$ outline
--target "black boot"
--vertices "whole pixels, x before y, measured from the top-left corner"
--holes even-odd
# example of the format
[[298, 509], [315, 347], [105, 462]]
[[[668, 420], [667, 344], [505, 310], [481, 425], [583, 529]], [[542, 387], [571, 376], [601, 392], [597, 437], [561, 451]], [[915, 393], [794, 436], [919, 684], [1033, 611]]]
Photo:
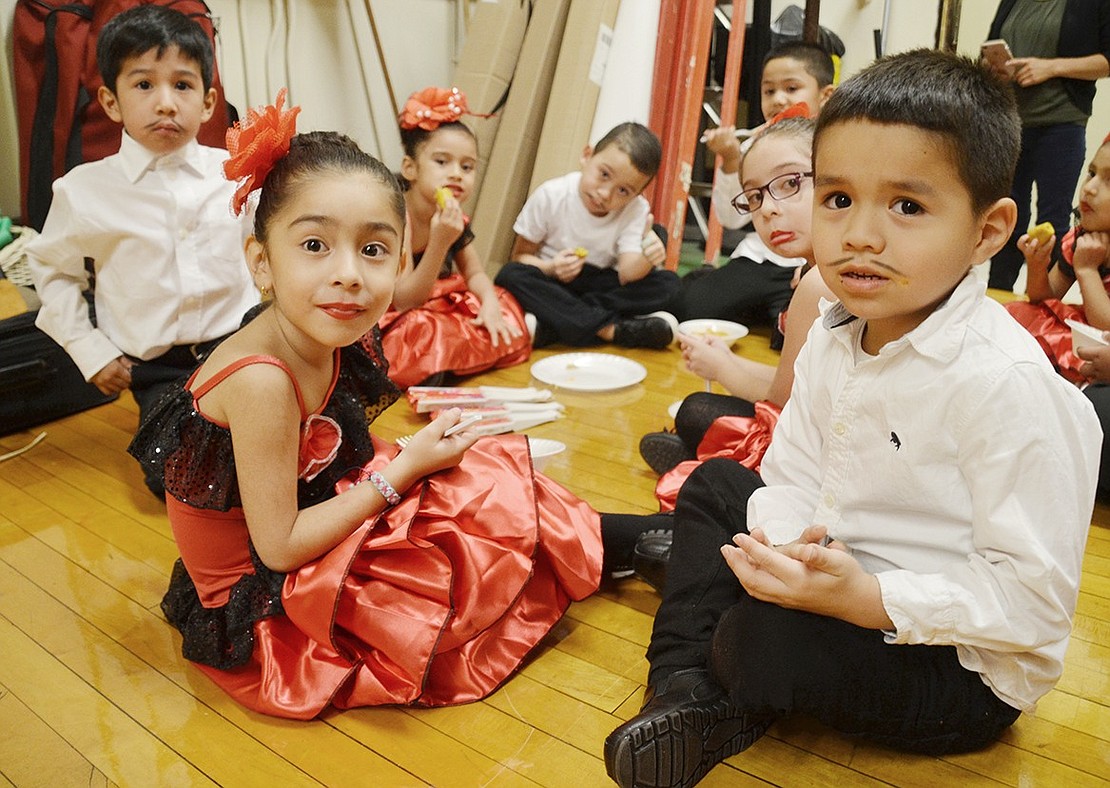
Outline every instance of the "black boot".
[[647, 699], [639, 715], [612, 732], [605, 742], [604, 754], [608, 775], [623, 788], [689, 788], [702, 779], [717, 763], [748, 748], [764, 734], [774, 721], [774, 717], [743, 712], [730, 701], [722, 688], [701, 668], [688, 668], [671, 674], [656, 687], [649, 689]]

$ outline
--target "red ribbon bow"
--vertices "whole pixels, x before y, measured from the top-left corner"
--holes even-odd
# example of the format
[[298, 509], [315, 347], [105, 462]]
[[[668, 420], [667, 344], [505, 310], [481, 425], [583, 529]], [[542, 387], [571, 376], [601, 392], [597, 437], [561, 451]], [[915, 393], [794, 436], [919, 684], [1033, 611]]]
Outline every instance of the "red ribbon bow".
[[799, 102], [774, 115], [766, 124], [770, 126], [783, 120], [796, 117], [804, 118], [808, 118], [812, 117], [808, 104], [805, 102]]
[[296, 118], [302, 108], [295, 106], [282, 110], [288, 90], [281, 88], [273, 105], [248, 109], [247, 116], [226, 132], [227, 148], [231, 157], [224, 163], [225, 176], [230, 180], [239, 182], [232, 200], [232, 209], [236, 215], [240, 214], [249, 194], [254, 190], [261, 187], [267, 176], [277, 162], [288, 153], [291, 139], [296, 132]]

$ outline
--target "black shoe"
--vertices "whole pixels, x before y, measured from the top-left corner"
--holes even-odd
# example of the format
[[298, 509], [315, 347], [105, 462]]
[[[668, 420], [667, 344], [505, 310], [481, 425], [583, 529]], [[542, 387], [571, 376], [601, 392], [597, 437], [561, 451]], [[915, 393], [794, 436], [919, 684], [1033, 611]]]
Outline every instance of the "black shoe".
[[701, 780], [716, 764], [748, 748], [764, 734], [774, 721], [774, 717], [745, 713], [734, 705], [705, 669], [693, 668], [674, 672], [650, 693], [639, 715], [612, 732], [606, 740], [604, 750], [607, 773], [621, 788], [691, 787]]
[[615, 324], [613, 342], [620, 346], [628, 348], [664, 349], [673, 342], [677, 328], [677, 321], [671, 314], [663, 312], [656, 312], [648, 315], [621, 320]]
[[633, 575], [646, 582], [658, 591], [662, 591], [665, 581], [673, 537], [673, 529], [655, 529], [641, 534], [636, 541], [633, 554]]
[[696, 459], [696, 455], [690, 450], [679, 436], [672, 432], [661, 431], [648, 433], [643, 436], [639, 444], [639, 451], [642, 457], [655, 473], [661, 475], [672, 469], [680, 463], [686, 460]]

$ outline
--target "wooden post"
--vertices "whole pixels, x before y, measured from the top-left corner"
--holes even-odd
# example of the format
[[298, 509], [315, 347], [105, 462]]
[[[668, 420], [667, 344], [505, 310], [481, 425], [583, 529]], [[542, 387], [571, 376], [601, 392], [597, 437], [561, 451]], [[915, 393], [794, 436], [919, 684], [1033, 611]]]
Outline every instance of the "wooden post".
[[803, 26], [803, 41], [808, 43], [815, 44], [819, 43], [819, 30], [820, 0], [806, 0], [804, 21]]

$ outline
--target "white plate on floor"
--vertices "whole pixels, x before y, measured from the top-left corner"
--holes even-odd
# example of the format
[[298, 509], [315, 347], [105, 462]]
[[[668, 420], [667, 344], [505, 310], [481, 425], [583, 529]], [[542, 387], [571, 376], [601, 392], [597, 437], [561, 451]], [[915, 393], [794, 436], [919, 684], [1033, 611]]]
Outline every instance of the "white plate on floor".
[[529, 435], [528, 440], [529, 450], [536, 470], [542, 470], [549, 460], [556, 455], [561, 453], [566, 450], [566, 445], [559, 441], [549, 439], [537, 438], [533, 438]]
[[748, 334], [749, 330], [745, 325], [726, 320], [712, 319], [694, 319], [681, 322], [678, 327], [679, 333], [693, 336], [703, 340], [713, 336], [719, 338], [731, 345]]
[[578, 391], [609, 391], [627, 387], [639, 383], [646, 377], [647, 371], [643, 365], [630, 359], [610, 354], [581, 352], [560, 354], [548, 357], [534, 363], [531, 368], [531, 375], [541, 382], [564, 389]]
[[672, 403], [668, 407], [667, 411], [670, 417], [673, 419], [676, 417], [679, 410], [684, 401], [685, 400], [679, 400]]

